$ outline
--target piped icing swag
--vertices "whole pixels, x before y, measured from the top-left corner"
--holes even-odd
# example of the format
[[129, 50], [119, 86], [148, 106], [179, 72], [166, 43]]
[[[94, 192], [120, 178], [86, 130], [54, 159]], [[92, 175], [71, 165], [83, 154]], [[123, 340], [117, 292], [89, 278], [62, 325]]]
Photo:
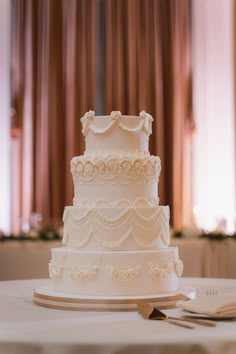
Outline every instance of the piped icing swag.
[[82, 132], [85, 137], [91, 130], [95, 134], [102, 134], [106, 133], [110, 131], [114, 125], [118, 125], [120, 129], [132, 134], [137, 134], [141, 132], [145, 133], [148, 137], [152, 132], [152, 124], [153, 120], [152, 116], [144, 111], [140, 112], [139, 117], [139, 121], [136, 127], [133, 128], [126, 126], [122, 120], [122, 115], [120, 111], [112, 111], [110, 115], [110, 121], [108, 125], [104, 128], [99, 128], [95, 125], [94, 121], [95, 113], [94, 111], [90, 110], [81, 118], [82, 128]]

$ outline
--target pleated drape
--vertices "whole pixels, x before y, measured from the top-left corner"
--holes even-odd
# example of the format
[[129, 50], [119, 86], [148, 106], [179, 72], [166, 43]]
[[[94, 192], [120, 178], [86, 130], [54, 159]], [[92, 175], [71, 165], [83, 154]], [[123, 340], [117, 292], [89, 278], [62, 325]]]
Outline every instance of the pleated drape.
[[104, 56], [105, 70], [104, 109], [107, 114], [112, 110], [119, 110], [124, 114], [136, 114], [142, 110], [149, 112], [155, 119], [153, 126], [153, 133], [150, 140], [150, 152], [159, 155], [162, 162], [162, 168], [159, 186], [159, 194], [161, 203], [171, 205], [171, 222], [176, 229], [191, 222], [192, 213], [191, 184], [191, 161], [187, 149], [191, 151], [191, 129], [192, 124], [191, 99], [191, 40], [190, 36], [191, 14], [190, 2], [186, 0], [151, 0], [147, 1], [141, 0], [104, 0], [104, 31], [105, 35]]
[[54, 223], [62, 217], [64, 205], [72, 205], [73, 192], [72, 179], [70, 172], [70, 161], [73, 156], [84, 152], [84, 140], [81, 133], [80, 118], [88, 108], [94, 109], [96, 98], [96, 37], [96, 2], [92, 0], [71, 1], [55, 0], [13, 0], [12, 13], [13, 22], [12, 35], [12, 105], [15, 111], [13, 122], [13, 129], [19, 131], [20, 168], [14, 178], [13, 184], [20, 184], [19, 193], [13, 196], [14, 202], [12, 207], [18, 209], [18, 221], [15, 216], [13, 230], [19, 229], [21, 220], [29, 223], [33, 212], [40, 214], [46, 222]]

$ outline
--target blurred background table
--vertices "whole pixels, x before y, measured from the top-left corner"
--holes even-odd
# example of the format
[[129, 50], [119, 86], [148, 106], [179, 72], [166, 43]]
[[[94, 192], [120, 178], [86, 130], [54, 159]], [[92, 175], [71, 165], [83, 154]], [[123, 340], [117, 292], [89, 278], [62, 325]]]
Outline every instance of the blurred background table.
[[[227, 239], [223, 241], [195, 238], [184, 238], [171, 238], [171, 246], [178, 246], [179, 250], [179, 254], [184, 263], [184, 268], [183, 277], [200, 277], [223, 278], [236, 278], [236, 241], [232, 239]], [[0, 243], [0, 280], [32, 279], [33, 278], [48, 278], [48, 264], [51, 256], [50, 251], [52, 247], [61, 247], [61, 241], [6, 241]]]
[[224, 240], [215, 240], [195, 238], [174, 238], [170, 241], [172, 246], [178, 246], [179, 250], [179, 254], [184, 263], [184, 269], [183, 276], [190, 277], [226, 278], [236, 278], [236, 240], [227, 238]]

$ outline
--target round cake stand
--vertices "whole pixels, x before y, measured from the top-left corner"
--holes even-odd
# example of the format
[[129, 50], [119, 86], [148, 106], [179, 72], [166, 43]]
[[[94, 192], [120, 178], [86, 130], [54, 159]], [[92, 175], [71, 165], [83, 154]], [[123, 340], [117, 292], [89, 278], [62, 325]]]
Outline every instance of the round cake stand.
[[147, 296], [85, 296], [56, 292], [49, 287], [45, 287], [35, 288], [33, 294], [33, 301], [36, 305], [49, 308], [67, 310], [92, 311], [137, 311], [137, 302], [141, 300], [152, 304], [160, 309], [165, 309], [174, 308], [176, 305], [176, 301], [181, 300], [187, 300], [196, 296], [196, 292], [195, 289], [189, 289], [179, 290], [178, 292], [169, 294], [162, 294]]

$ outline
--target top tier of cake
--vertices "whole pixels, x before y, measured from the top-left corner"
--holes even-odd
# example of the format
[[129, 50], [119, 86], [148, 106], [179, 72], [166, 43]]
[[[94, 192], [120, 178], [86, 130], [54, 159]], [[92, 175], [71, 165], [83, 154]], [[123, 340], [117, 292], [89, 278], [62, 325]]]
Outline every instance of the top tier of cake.
[[147, 113], [143, 111], [137, 116], [123, 116], [119, 111], [113, 111], [110, 116], [95, 116], [94, 111], [88, 111], [81, 119], [83, 128], [82, 131], [85, 137], [85, 155], [96, 154], [133, 154], [146, 154], [148, 150], [149, 135], [151, 134], [153, 117]]
[[161, 167], [160, 158], [157, 156], [151, 156], [148, 150], [149, 137], [151, 132], [153, 118], [143, 110], [138, 116], [122, 116], [120, 112], [115, 111], [109, 116], [95, 116], [93, 111], [89, 111], [81, 118], [82, 126], [82, 132], [85, 137], [86, 146], [84, 155], [74, 157], [71, 162], [71, 169], [74, 185], [74, 197], [73, 204], [77, 206], [87, 204], [87, 200], [92, 205], [103, 202], [119, 205], [121, 201], [128, 200], [132, 204], [139, 205], [143, 204], [148, 205], [158, 204], [158, 183]]

